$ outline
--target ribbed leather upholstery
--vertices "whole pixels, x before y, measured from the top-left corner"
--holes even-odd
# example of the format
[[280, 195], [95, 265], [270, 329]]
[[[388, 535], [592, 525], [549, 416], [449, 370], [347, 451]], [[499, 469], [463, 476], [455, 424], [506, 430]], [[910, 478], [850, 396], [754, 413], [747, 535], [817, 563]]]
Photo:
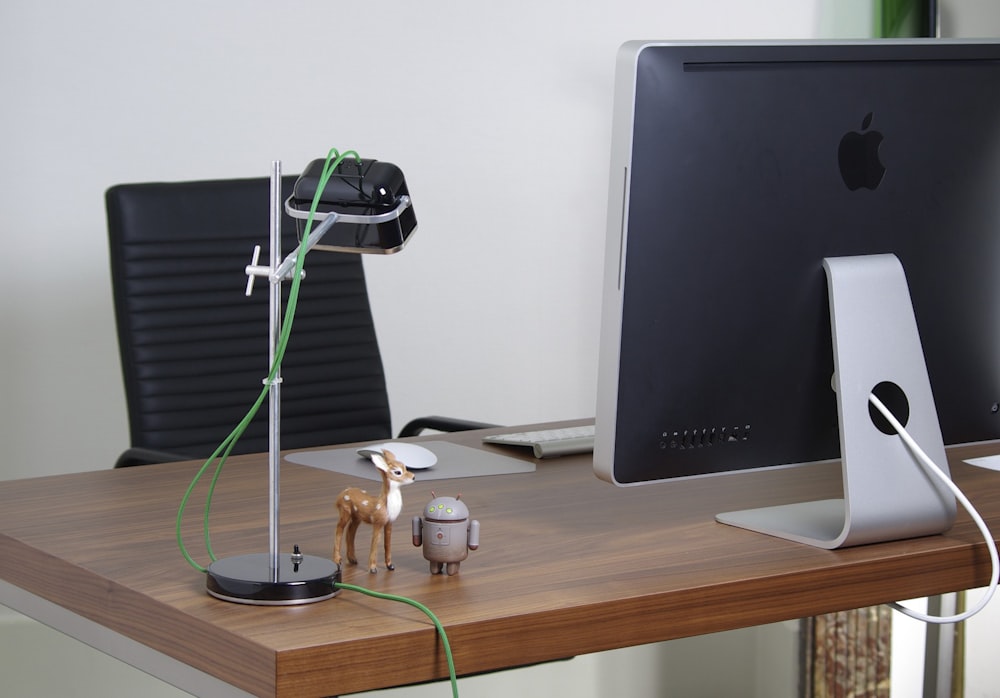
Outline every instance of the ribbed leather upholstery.
[[[259, 393], [268, 371], [268, 282], [258, 278], [252, 298], [245, 298], [246, 272], [254, 244], [262, 245], [261, 264], [268, 264], [269, 180], [259, 179], [118, 185], [106, 192], [112, 280], [132, 446], [171, 452], [191, 458], [207, 457], [245, 415]], [[369, 305], [360, 255], [314, 252], [308, 255], [289, 347], [283, 363], [281, 448], [299, 448], [391, 437], [390, 418], [383, 370]], [[267, 402], [236, 447], [235, 453], [267, 451]], [[297, 244], [294, 220], [284, 217], [282, 254], [292, 251]], [[287, 196], [295, 179], [287, 176], [282, 183]], [[290, 282], [283, 289], [286, 301]]]

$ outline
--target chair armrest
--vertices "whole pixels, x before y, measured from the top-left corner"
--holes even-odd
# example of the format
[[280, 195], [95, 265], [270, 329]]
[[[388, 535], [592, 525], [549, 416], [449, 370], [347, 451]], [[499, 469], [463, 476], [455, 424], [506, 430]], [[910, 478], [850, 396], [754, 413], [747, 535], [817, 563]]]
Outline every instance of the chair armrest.
[[135, 466], [178, 461], [191, 460], [190, 456], [175, 453], [140, 447], [130, 447], [123, 452], [118, 458], [114, 464], [114, 468], [130, 467]]
[[491, 428], [499, 425], [441, 416], [427, 416], [413, 419], [402, 428], [399, 434], [400, 438], [419, 435], [425, 428], [443, 432], [452, 432]]

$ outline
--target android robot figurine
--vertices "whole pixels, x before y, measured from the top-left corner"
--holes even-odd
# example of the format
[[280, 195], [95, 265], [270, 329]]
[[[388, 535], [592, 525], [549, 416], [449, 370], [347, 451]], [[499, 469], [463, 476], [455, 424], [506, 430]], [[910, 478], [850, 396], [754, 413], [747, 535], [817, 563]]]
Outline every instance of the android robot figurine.
[[448, 575], [458, 574], [461, 561], [468, 557], [468, 551], [478, 549], [480, 524], [477, 520], [470, 520], [468, 507], [456, 497], [438, 497], [432, 492], [433, 500], [424, 508], [424, 517], [414, 516], [412, 522], [413, 546], [423, 546], [423, 555], [430, 563], [430, 574], [438, 574], [446, 571]]

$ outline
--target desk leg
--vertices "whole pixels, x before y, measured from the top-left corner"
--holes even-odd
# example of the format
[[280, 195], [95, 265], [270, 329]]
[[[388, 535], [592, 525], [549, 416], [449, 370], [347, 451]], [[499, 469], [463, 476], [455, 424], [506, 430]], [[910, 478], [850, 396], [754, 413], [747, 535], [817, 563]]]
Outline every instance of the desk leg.
[[[960, 629], [952, 624], [927, 624], [926, 636], [923, 698], [951, 698], [953, 679], [955, 668], [955, 638]], [[957, 613], [958, 593], [949, 593], [928, 598], [928, 614], [932, 616], [949, 616]]]

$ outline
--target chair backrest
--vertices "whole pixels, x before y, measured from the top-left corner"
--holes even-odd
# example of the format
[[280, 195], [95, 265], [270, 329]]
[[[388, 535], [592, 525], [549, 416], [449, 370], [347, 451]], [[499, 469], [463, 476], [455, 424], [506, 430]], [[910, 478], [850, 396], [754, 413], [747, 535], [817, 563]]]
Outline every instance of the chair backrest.
[[[245, 297], [246, 269], [254, 245], [261, 244], [261, 265], [268, 259], [270, 187], [268, 178], [188, 182], [127, 184], [112, 187], [106, 194], [113, 292], [132, 446], [174, 452], [192, 458], [207, 457], [243, 418], [259, 394], [268, 371], [268, 293], [266, 280], [258, 279], [253, 296]], [[356, 441], [388, 439], [391, 432], [386, 386], [368, 298], [360, 255], [314, 252], [308, 255], [288, 349], [282, 365], [281, 448], [303, 448]], [[233, 453], [264, 452], [268, 447], [266, 402]], [[282, 250], [285, 255], [298, 244], [295, 221], [284, 216]], [[294, 178], [283, 178], [284, 196], [290, 193]], [[286, 301], [290, 284], [286, 282], [282, 291]]]

